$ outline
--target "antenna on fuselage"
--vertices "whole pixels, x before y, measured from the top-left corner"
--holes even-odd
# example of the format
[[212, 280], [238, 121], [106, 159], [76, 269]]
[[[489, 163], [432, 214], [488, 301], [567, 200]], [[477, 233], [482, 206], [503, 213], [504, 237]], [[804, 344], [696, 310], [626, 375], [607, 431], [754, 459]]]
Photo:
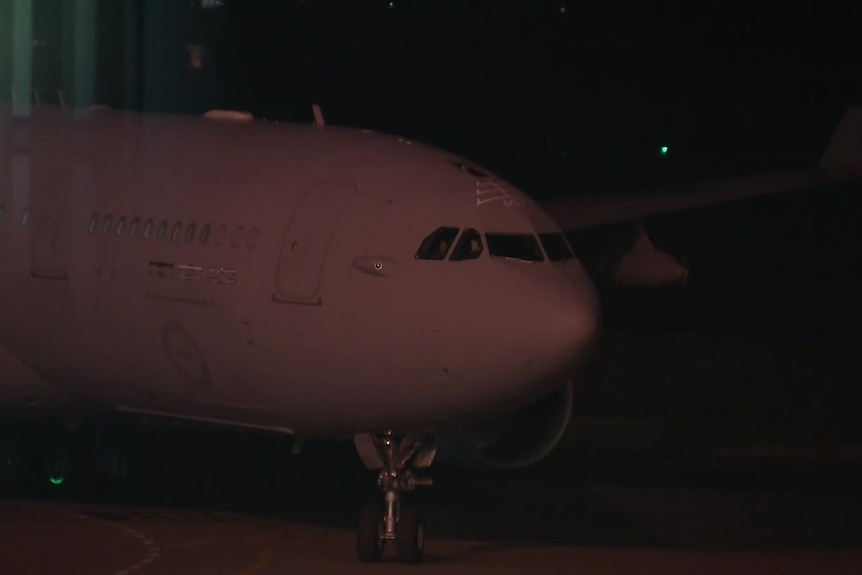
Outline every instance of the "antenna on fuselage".
[[253, 121], [254, 117], [249, 111], [243, 111], [219, 109], [214, 109], [208, 111], [203, 114], [203, 117], [210, 120], [231, 121], [248, 122]]
[[319, 105], [315, 103], [312, 105], [314, 117], [314, 124], [317, 126], [325, 126], [325, 122], [322, 111]]

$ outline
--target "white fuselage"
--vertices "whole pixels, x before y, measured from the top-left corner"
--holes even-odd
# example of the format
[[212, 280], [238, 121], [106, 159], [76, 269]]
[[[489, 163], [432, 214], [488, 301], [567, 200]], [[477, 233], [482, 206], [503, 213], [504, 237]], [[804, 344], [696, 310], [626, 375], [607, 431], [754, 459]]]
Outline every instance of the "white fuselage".
[[[335, 127], [273, 125], [130, 113], [39, 108], [28, 121], [10, 120], [8, 109], [0, 109], [0, 343], [11, 361], [1, 363], [0, 400], [19, 404], [22, 395], [19, 372], [40, 383], [31, 400], [46, 399], [46, 394], [79, 401], [81, 404], [152, 412], [315, 434], [353, 433], [361, 430], [437, 426], [493, 415], [545, 394], [570, 378], [597, 331], [598, 309], [591, 284], [576, 259], [554, 264], [484, 256], [457, 262], [415, 257], [423, 238], [442, 225], [483, 232], [532, 233], [558, 231], [553, 222], [525, 196], [498, 178], [465, 169], [466, 162], [446, 152], [394, 137]], [[15, 361], [18, 372], [6, 371], [3, 364]]]

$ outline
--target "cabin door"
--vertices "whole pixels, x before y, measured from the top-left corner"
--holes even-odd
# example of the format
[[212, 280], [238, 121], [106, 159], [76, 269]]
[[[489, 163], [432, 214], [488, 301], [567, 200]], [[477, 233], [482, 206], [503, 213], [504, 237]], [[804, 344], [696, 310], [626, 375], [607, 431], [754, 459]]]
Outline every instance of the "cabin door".
[[49, 211], [44, 211], [31, 215], [38, 221], [34, 222], [36, 226], [31, 262], [31, 274], [35, 277], [46, 279], [67, 280], [67, 273], [65, 259], [65, 252], [62, 235], [63, 227], [59, 216]]
[[321, 303], [319, 293], [323, 266], [332, 236], [356, 189], [356, 185], [332, 184], [319, 183], [313, 185], [306, 190], [288, 224], [279, 259], [276, 286], [275, 300], [280, 302], [317, 305]]
[[[71, 198], [82, 199], [85, 192], [89, 191], [93, 179], [89, 167], [82, 162], [69, 167], [69, 176], [63, 186], [55, 185], [58, 178], [55, 173], [51, 178], [34, 173], [43, 179], [35, 183], [32, 198], [32, 212], [30, 216], [32, 229], [31, 268], [31, 275], [38, 278], [54, 280], [64, 280], [68, 278], [67, 243], [69, 239], [70, 212]], [[60, 172], [61, 168], [55, 167], [56, 172]], [[87, 225], [85, 220], [82, 225]]]

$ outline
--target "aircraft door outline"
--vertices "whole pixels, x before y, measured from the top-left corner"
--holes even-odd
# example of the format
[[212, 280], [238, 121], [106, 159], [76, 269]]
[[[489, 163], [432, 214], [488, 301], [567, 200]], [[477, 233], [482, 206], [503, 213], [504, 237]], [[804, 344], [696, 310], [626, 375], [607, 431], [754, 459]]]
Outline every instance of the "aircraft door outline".
[[282, 245], [278, 264], [275, 291], [273, 298], [275, 302], [311, 305], [321, 305], [320, 290], [322, 272], [330, 242], [345, 211], [357, 188], [355, 184], [316, 183], [310, 186], [305, 192], [289, 221]]
[[82, 193], [90, 190], [93, 179], [90, 166], [85, 163], [78, 162], [68, 168], [71, 172], [71, 180], [67, 187], [55, 189], [46, 184], [40, 190], [41, 195], [34, 199], [32, 213], [33, 225], [30, 264], [30, 272], [33, 277], [52, 280], [68, 280], [67, 241], [70, 197], [81, 197]]
[[34, 214], [37, 218], [31, 263], [31, 276], [44, 279], [64, 280], [68, 279], [65, 258], [65, 251], [63, 243], [63, 225], [59, 217], [48, 211], [44, 211], [40, 214]]

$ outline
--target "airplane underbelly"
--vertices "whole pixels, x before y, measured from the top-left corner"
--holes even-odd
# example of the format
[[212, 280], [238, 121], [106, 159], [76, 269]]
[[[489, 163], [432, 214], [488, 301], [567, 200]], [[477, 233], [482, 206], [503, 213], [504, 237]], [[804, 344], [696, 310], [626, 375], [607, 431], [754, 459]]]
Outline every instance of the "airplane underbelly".
[[10, 408], [15, 412], [21, 413], [21, 407], [37, 407], [43, 403], [61, 399], [64, 395], [57, 389], [51, 386], [42, 378], [26, 366], [10, 352], [4, 348], [0, 347], [0, 412], [4, 412]]
[[80, 373], [82, 387], [101, 399], [112, 403], [140, 407], [148, 407], [213, 402], [254, 404], [255, 400], [247, 372], [249, 360], [245, 344], [250, 330], [249, 322], [222, 300], [205, 298], [167, 299], [164, 293], [143, 290], [131, 284], [128, 289], [115, 289], [97, 294], [80, 294], [82, 312], [89, 321], [78, 321], [78, 333], [72, 338], [77, 352], [75, 360], [68, 363], [69, 371]]

